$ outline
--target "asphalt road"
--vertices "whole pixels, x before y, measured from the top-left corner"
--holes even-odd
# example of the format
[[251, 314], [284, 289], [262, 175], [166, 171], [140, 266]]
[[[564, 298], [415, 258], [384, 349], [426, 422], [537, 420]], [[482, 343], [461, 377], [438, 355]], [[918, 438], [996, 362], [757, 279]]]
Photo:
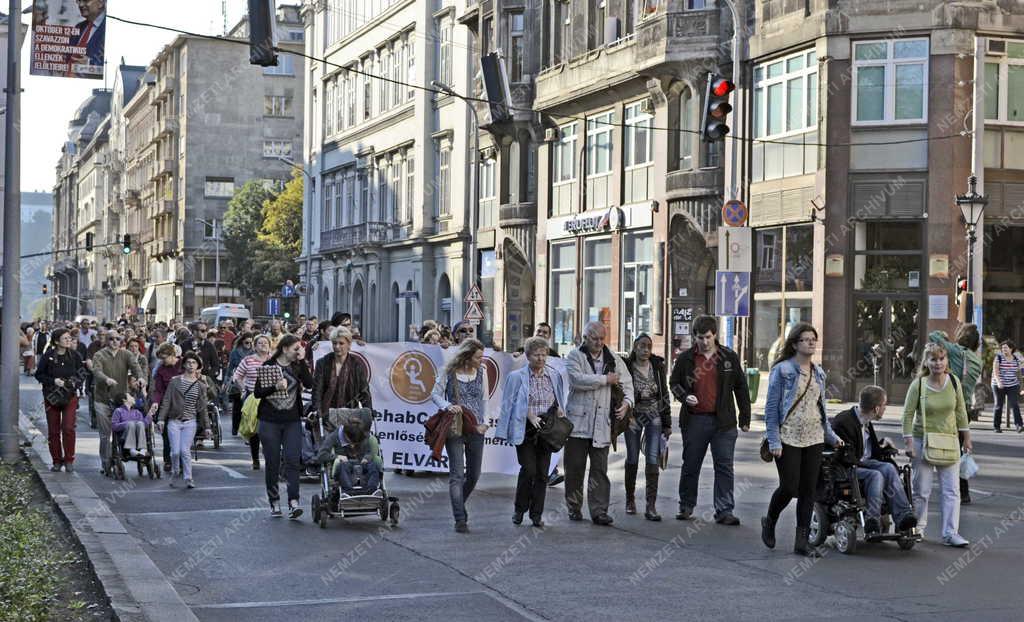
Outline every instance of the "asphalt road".
[[[615, 525], [610, 528], [566, 520], [561, 486], [549, 489], [547, 527], [544, 531], [511, 524], [514, 477], [485, 474], [468, 504], [471, 534], [454, 533], [445, 477], [385, 475], [389, 491], [402, 501], [401, 523], [393, 529], [374, 517], [332, 520], [325, 531], [312, 523], [308, 502], [319, 486], [302, 484], [304, 515], [299, 523], [269, 517], [262, 472], [253, 472], [242, 439], [229, 436], [220, 450], [203, 450], [195, 467], [196, 490], [171, 489], [166, 479], [151, 481], [130, 470], [127, 482], [116, 482], [99, 475], [98, 441], [84, 408], [79, 413], [78, 472], [110, 507], [200, 620], [275, 620], [292, 613], [304, 620], [408, 620], [412, 621], [677, 619], [696, 620], [933, 620], [940, 619], [1017, 620], [1024, 603], [1019, 561], [1024, 553], [1024, 434], [994, 434], [985, 422], [975, 424], [975, 452], [981, 471], [973, 483], [974, 504], [963, 508], [960, 531], [973, 542], [970, 549], [952, 549], [937, 544], [938, 515], [931, 516], [925, 541], [909, 552], [899, 551], [894, 543], [863, 545], [851, 556], [833, 550], [817, 561], [792, 555], [793, 507], [780, 520], [778, 548], [769, 551], [761, 544], [757, 525], [776, 482], [774, 467], [758, 459], [759, 430], [741, 436], [737, 447], [736, 492], [739, 527], [724, 527], [705, 520], [673, 521], [681, 451], [678, 430], [672, 438], [670, 467], [660, 482], [659, 509], [666, 520], [657, 524], [623, 513], [622, 450], [610, 458]], [[697, 515], [710, 519], [712, 472], [709, 454], [702, 475]], [[22, 385], [23, 412], [37, 418], [40, 390], [27, 378]], [[881, 434], [898, 437], [896, 409], [879, 427]]]

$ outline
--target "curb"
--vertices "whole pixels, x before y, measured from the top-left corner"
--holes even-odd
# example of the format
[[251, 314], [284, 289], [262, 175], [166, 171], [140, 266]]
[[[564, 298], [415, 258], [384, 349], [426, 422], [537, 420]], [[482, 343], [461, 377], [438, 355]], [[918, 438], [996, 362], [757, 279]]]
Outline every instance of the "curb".
[[55, 504], [86, 552], [88, 561], [108, 598], [117, 620], [124, 622], [199, 622], [197, 618], [172, 585], [111, 510], [105, 501], [99, 497], [78, 473], [54, 473], [49, 470], [50, 460], [46, 437], [32, 420], [22, 412], [19, 416], [19, 430], [29, 446], [23, 447], [24, 452]]

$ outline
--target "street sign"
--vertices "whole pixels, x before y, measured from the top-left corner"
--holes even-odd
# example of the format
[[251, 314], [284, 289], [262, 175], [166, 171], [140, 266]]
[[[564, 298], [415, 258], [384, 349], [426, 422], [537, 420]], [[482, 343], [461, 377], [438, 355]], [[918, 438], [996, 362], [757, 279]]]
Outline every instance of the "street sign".
[[469, 292], [464, 299], [464, 302], [471, 303], [484, 303], [485, 300], [479, 287], [476, 283], [471, 288]]
[[283, 298], [289, 298], [295, 296], [295, 287], [292, 281], [289, 280], [283, 285], [281, 294]]
[[729, 316], [748, 317], [750, 313], [750, 272], [727, 271], [719, 270], [716, 274], [716, 314], [720, 316]]
[[470, 323], [477, 324], [484, 318], [483, 312], [478, 302], [469, 302], [464, 316], [464, 320]]
[[280, 302], [281, 302], [279, 298], [273, 297], [275, 298], [267, 298], [267, 315], [271, 316], [275, 316], [280, 315]]
[[724, 224], [730, 227], [741, 227], [746, 225], [748, 214], [745, 204], [741, 201], [734, 199], [724, 203], [722, 210], [722, 220]]
[[718, 233], [719, 241], [718, 245], [719, 259], [718, 265], [721, 270], [739, 272], [750, 272], [752, 268], [752, 230], [748, 227], [718, 227]]

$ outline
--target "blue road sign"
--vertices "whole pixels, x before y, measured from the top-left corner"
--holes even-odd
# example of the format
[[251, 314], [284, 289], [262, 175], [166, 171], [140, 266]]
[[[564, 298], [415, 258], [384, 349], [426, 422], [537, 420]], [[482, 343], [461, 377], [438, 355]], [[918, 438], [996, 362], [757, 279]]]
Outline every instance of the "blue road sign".
[[267, 315], [271, 316], [275, 316], [280, 315], [280, 298], [267, 298]]
[[750, 272], [716, 271], [716, 315], [723, 316], [750, 317]]

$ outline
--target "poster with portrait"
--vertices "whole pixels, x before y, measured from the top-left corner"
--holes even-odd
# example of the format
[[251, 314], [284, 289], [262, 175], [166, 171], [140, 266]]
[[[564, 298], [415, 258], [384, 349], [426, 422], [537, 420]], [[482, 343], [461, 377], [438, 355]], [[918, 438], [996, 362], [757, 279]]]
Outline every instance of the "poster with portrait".
[[103, 79], [105, 56], [105, 34], [107, 22], [106, 6], [108, 0], [34, 0], [32, 7], [33, 16], [32, 21], [30, 71], [31, 75], [76, 78]]

